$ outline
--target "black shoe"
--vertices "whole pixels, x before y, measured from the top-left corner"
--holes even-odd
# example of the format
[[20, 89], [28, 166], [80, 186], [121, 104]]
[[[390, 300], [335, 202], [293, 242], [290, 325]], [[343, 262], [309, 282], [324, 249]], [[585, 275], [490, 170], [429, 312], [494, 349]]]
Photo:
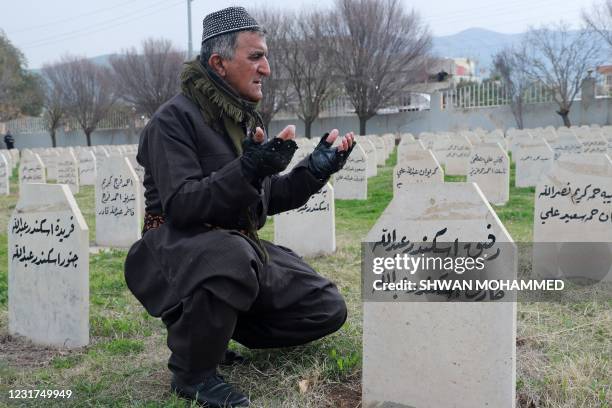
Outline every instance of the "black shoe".
[[245, 357], [232, 350], [226, 350], [225, 352], [224, 359], [218, 364], [222, 366], [226, 366], [239, 365], [246, 364], [247, 360]]
[[225, 382], [222, 376], [215, 374], [215, 375], [207, 377], [202, 382], [190, 385], [184, 384], [174, 376], [171, 383], [171, 391], [184, 398], [195, 401], [200, 404], [202, 404], [206, 407], [217, 408], [248, 407], [250, 403], [249, 399], [243, 394], [237, 391], [229, 384]]

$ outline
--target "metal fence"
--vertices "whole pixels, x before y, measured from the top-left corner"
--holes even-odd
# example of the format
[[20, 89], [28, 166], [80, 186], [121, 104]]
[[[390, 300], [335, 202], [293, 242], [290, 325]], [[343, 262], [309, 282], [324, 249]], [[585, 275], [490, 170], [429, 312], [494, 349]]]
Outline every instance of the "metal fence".
[[[399, 95], [391, 102], [382, 107], [378, 110], [377, 114], [387, 114], [408, 111], [413, 111], [430, 109], [430, 98], [421, 93], [411, 92], [404, 92]], [[322, 105], [322, 109], [319, 115], [320, 118], [334, 117], [355, 116], [355, 109], [350, 99], [347, 95], [340, 95], [335, 97], [327, 99]], [[273, 118], [277, 120], [290, 119], [297, 118], [296, 110], [285, 110], [277, 113]]]
[[[471, 84], [455, 88], [442, 91], [442, 109], [456, 108], [463, 109], [489, 107], [508, 105], [511, 101], [511, 97], [506, 86], [502, 83], [498, 82], [482, 82], [484, 83]], [[523, 97], [524, 103], [542, 103], [551, 102], [555, 99], [553, 94], [543, 83], [537, 83], [527, 89]]]
[[[97, 129], [103, 130], [108, 129], [127, 129], [135, 126], [137, 127], [143, 123], [143, 118], [137, 117], [131, 113], [120, 111], [116, 111], [109, 114], [102, 119], [99, 123]], [[48, 131], [48, 127], [43, 117], [24, 117], [11, 120], [5, 123], [4, 127], [9, 130], [14, 134], [28, 134], [44, 132]], [[66, 118], [61, 123], [60, 128], [67, 132], [80, 129], [80, 126], [76, 120], [72, 118]]]

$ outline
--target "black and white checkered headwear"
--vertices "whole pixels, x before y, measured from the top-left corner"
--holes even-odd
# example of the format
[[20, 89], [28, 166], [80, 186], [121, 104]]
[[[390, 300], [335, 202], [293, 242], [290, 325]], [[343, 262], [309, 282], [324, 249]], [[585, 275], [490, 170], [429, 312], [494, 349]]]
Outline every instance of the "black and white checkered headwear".
[[224, 9], [214, 12], [206, 16], [203, 21], [203, 30], [202, 43], [214, 37], [224, 34], [237, 31], [242, 31], [252, 29], [261, 29], [261, 27], [254, 18], [249, 15], [245, 8], [241, 7], [229, 7]]

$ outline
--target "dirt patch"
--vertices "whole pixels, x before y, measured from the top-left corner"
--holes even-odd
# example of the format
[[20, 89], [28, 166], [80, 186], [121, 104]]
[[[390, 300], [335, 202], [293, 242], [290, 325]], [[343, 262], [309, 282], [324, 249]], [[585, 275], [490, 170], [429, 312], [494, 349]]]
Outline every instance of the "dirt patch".
[[38, 368], [48, 366], [55, 357], [60, 357], [79, 354], [79, 349], [66, 349], [37, 345], [20, 336], [13, 336], [6, 333], [0, 333], [0, 360], [4, 361], [10, 366], [22, 368]]
[[361, 407], [362, 399], [361, 378], [361, 374], [360, 372], [341, 383], [335, 383], [329, 384], [326, 388], [325, 395], [330, 407], [341, 408], [354, 408]]
[[517, 398], [517, 407], [520, 408], [535, 408], [539, 407], [539, 403], [538, 405], [535, 400], [525, 393], [518, 393]]

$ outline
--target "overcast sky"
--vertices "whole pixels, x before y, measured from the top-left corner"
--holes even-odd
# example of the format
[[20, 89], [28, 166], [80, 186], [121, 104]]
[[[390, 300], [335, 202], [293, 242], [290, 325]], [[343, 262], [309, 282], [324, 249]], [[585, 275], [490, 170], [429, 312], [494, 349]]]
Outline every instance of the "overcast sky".
[[[187, 0], [110, 0], [104, 1], [52, 0], [0, 0], [0, 27], [14, 44], [24, 52], [31, 68], [39, 68], [42, 64], [54, 61], [66, 53], [89, 57], [112, 53], [134, 46], [139, 47], [142, 40], [148, 37], [166, 37], [183, 49], [187, 49]], [[595, 0], [506, 0], [502, 2], [487, 0], [403, 0], [406, 7], [414, 7], [429, 25], [434, 35], [439, 36], [453, 34], [469, 28], [479, 27], [505, 33], [516, 33], [525, 31], [530, 25], [538, 25], [565, 20], [577, 27], [580, 23], [580, 13], [582, 9], [590, 9]], [[199, 49], [202, 18], [208, 13], [230, 5], [241, 5], [250, 10], [265, 3], [266, 7], [299, 9], [303, 7], [331, 7], [334, 0], [274, 0], [243, 2], [224, 0], [193, 0], [192, 5], [192, 27], [194, 50]]]

